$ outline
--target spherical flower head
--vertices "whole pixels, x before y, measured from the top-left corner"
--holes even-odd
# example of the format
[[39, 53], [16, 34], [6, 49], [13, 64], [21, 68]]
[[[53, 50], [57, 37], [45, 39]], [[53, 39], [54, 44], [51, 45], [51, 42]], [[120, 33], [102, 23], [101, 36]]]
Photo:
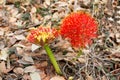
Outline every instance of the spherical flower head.
[[51, 40], [53, 40], [57, 35], [58, 34], [56, 29], [52, 28], [54, 29], [52, 29], [48, 27], [39, 27], [37, 28], [33, 28], [30, 32], [30, 33], [27, 37], [28, 41], [35, 44], [44, 45], [46, 43], [51, 42]]
[[81, 48], [87, 47], [85, 46], [92, 43], [92, 39], [97, 37], [97, 29], [98, 29], [97, 27], [98, 25], [95, 19], [90, 16], [91, 15], [85, 12], [81, 11], [82, 12], [76, 12], [72, 13], [63, 19], [63, 23], [62, 21], [60, 32], [61, 34], [64, 38], [68, 38], [70, 41], [73, 47], [77, 47], [78, 48], [83, 47]]

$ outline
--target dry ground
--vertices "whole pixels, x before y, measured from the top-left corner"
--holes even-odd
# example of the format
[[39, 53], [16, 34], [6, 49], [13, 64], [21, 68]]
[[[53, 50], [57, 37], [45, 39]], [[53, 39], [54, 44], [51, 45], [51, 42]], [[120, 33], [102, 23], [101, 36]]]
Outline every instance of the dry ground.
[[[120, 80], [120, 1], [118, 0], [0, 0], [0, 80], [66, 80]], [[55, 54], [55, 55], [63, 73], [63, 76], [57, 76], [43, 48], [30, 43], [26, 40], [26, 36], [28, 35], [29, 28], [36, 27], [41, 26], [39, 25], [45, 26], [54, 27], [59, 29], [59, 26], [61, 22], [61, 20], [71, 12], [80, 11], [80, 10], [84, 10], [90, 13], [94, 17], [95, 17], [98, 22], [99, 26], [98, 25], [99, 30], [98, 33], [99, 35], [97, 39], [95, 39], [93, 44], [85, 49], [83, 49], [83, 54], [79, 56], [77, 50], [71, 47], [69, 42], [64, 40], [60, 37], [50, 44], [50, 46]]]

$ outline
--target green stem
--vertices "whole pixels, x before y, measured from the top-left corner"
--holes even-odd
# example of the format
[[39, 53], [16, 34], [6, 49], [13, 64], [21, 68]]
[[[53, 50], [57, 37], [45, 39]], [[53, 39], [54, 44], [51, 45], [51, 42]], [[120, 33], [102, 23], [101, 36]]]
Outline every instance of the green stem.
[[82, 49], [81, 47], [76, 57], [72, 59], [75, 61], [83, 54]]
[[58, 65], [53, 53], [47, 43], [46, 45], [45, 43], [44, 47], [50, 60], [54, 67], [57, 73], [57, 74], [62, 75], [62, 73], [60, 69], [59, 65]]
[[77, 58], [78, 58], [83, 54], [82, 49], [81, 47], [78, 53]]

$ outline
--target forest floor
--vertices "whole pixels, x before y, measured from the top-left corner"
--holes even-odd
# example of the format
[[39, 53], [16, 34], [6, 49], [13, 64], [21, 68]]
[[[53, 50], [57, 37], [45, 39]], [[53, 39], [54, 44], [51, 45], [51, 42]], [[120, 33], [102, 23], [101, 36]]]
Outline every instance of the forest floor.
[[[119, 0], [116, 2], [114, 2], [118, 0], [0, 0], [0, 80], [120, 80], [120, 4]], [[60, 25], [63, 18], [72, 12], [81, 11], [79, 10], [83, 10], [90, 13], [97, 21], [99, 25], [98, 27], [99, 29], [98, 34], [99, 34], [98, 38], [94, 40], [94, 43], [90, 46], [82, 50], [83, 52], [84, 53], [79, 56], [78, 55], [78, 50], [72, 48], [69, 42], [70, 41], [64, 40], [60, 37], [55, 40], [50, 45], [50, 46], [53, 51], [58, 62], [63, 73], [63, 76], [61, 76], [57, 75], [52, 65], [49, 60], [48, 56], [47, 56], [45, 51], [42, 47], [28, 42], [26, 38], [29, 32], [29, 29], [35, 27], [41, 26], [45, 26], [54, 27], [59, 29], [59, 25]]]

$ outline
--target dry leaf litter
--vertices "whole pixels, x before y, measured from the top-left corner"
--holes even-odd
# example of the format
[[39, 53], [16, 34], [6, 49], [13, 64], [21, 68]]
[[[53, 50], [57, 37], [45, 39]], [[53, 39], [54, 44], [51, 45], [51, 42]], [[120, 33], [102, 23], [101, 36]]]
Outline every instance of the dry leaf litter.
[[[120, 80], [120, 1], [118, 0], [0, 0], [0, 80], [66, 80]], [[60, 37], [50, 44], [50, 46], [55, 54], [56, 57], [63, 72], [63, 76], [57, 76], [43, 48], [39, 46], [30, 43], [25, 39], [28, 34], [29, 29], [33, 27], [37, 27], [40, 25], [59, 28], [62, 19], [70, 13], [72, 12], [79, 11], [79, 10], [83, 10], [91, 13], [92, 16], [95, 17], [98, 22], [99, 26], [98, 37], [91, 46], [86, 48], [87, 49], [83, 49], [83, 54], [79, 56], [78, 55], [78, 50], [71, 47], [70, 43], [66, 40], [64, 40]]]

